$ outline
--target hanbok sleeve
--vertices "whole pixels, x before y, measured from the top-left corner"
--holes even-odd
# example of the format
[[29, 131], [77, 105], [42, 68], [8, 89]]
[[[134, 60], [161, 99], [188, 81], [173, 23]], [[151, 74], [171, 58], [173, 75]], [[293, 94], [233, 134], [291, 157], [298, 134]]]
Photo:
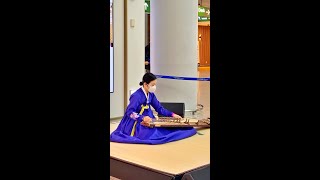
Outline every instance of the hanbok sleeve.
[[130, 97], [129, 101], [130, 101], [128, 106], [127, 107], [125, 114], [126, 114], [128, 118], [129, 117], [134, 120], [138, 120], [139, 122], [142, 121], [142, 120], [144, 116], [139, 114], [139, 113], [136, 112], [138, 111], [140, 106], [141, 106], [140, 99], [139, 95], [135, 94], [134, 94]]
[[153, 94], [151, 102], [152, 107], [160, 114], [164, 116], [171, 117], [175, 114], [174, 113], [164, 108], [161, 104], [157, 99], [155, 95]]

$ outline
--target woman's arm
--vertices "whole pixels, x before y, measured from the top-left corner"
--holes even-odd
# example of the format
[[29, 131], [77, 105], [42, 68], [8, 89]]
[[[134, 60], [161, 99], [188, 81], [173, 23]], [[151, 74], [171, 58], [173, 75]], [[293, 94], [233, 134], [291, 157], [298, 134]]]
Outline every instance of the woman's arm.
[[164, 116], [171, 117], [175, 116], [174, 115], [174, 113], [164, 108], [161, 104], [157, 99], [155, 95], [153, 94], [152, 100], [151, 103], [152, 107], [160, 114]]
[[139, 108], [140, 105], [141, 107], [140, 99], [138, 95], [135, 94], [131, 96], [129, 100], [130, 101], [125, 113], [126, 115], [134, 120], [142, 121], [143, 117], [144, 117], [143, 115], [139, 115], [139, 113], [137, 112]]

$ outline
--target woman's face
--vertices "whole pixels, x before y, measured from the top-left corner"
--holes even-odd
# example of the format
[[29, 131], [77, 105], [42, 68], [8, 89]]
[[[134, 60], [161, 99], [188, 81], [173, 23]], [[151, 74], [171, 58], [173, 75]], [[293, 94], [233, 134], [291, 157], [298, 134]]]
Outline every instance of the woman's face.
[[149, 92], [150, 92], [154, 93], [156, 89], [156, 82], [158, 81], [154, 80], [152, 81], [148, 84], [145, 83], [145, 89]]
[[154, 80], [152, 81], [147, 85], [150, 87], [152, 87], [156, 85], [157, 81], [158, 80]]

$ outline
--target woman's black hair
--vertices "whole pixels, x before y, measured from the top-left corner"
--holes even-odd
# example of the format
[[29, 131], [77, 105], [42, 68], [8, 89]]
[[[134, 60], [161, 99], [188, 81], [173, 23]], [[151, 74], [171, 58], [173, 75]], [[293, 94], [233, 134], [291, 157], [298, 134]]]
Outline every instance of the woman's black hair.
[[148, 85], [151, 81], [152, 81], [157, 79], [155, 75], [151, 73], [145, 73], [143, 77], [142, 82], [139, 83], [140, 86], [142, 86], [145, 81]]

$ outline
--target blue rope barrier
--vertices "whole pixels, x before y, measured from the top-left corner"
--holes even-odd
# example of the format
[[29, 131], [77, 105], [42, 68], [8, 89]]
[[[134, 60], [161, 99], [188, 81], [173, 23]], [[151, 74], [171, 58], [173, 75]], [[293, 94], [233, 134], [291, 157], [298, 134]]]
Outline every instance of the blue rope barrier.
[[210, 77], [208, 78], [200, 78], [186, 77], [170, 76], [158, 75], [154, 75], [158, 78], [169, 79], [183, 80], [187, 80], [200, 81], [210, 81]]

